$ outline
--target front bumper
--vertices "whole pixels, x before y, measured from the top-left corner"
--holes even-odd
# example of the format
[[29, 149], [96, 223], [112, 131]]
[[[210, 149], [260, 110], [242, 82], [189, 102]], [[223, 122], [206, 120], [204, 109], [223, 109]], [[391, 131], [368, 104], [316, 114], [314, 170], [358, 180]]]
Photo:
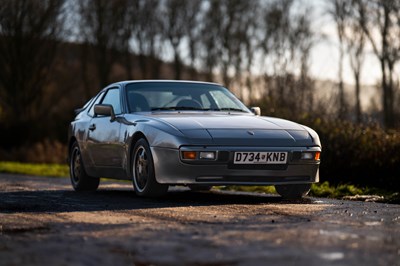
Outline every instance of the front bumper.
[[[197, 162], [189, 163], [181, 161], [180, 154], [180, 150], [174, 149], [155, 147], [151, 147], [154, 162], [156, 179], [158, 183], [169, 184], [175, 184], [186, 185], [191, 184], [214, 185], [266, 185], [289, 184], [302, 184], [319, 182], [319, 167], [320, 161], [308, 160], [301, 160], [297, 158], [296, 154], [305, 151], [321, 151], [320, 147], [211, 147], [189, 147], [184, 149], [192, 149], [208, 151], [216, 151], [220, 154], [225, 153], [226, 161]], [[284, 151], [289, 152], [289, 159], [287, 163], [283, 165], [232, 165], [234, 151]]]

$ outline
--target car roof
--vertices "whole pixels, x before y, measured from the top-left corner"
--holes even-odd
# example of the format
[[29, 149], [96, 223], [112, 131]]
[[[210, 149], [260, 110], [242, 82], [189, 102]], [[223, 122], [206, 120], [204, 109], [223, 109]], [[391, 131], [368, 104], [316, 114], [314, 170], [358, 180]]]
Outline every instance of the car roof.
[[151, 83], [155, 82], [168, 83], [188, 83], [205, 84], [222, 86], [221, 84], [210, 82], [197, 81], [185, 80], [126, 80], [124, 81], [116, 82], [109, 85], [107, 87], [114, 85], [124, 85], [134, 83]]

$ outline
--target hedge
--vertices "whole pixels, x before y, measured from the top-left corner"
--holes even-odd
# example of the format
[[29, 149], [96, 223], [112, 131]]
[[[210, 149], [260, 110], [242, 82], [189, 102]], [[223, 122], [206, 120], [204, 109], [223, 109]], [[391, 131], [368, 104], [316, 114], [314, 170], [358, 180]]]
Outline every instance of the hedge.
[[400, 131], [394, 131], [387, 132], [378, 126], [365, 126], [358, 125], [348, 122], [323, 120], [319, 118], [314, 119], [304, 119], [300, 122], [309, 126], [318, 132], [321, 140], [322, 148], [320, 174], [321, 181], [328, 181], [332, 184], [350, 183], [357, 185], [378, 187], [395, 191], [400, 191]]

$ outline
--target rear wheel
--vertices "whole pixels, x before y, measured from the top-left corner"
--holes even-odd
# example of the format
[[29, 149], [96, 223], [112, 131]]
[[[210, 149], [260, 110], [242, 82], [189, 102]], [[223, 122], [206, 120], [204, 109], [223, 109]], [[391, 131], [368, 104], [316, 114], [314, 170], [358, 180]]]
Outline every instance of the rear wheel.
[[283, 198], [292, 199], [299, 199], [307, 195], [311, 188], [311, 184], [295, 184], [293, 185], [275, 185], [275, 188], [279, 195], [280, 194]]
[[157, 183], [155, 176], [153, 159], [149, 145], [146, 140], [142, 138], [138, 140], [134, 147], [134, 150], [132, 160], [132, 172], [133, 184], [135, 191], [135, 193], [139, 196], [158, 197], [166, 194], [168, 190], [168, 185]]
[[100, 180], [99, 178], [89, 176], [86, 172], [84, 166], [79, 147], [77, 143], [78, 142], [74, 142], [71, 149], [70, 158], [70, 177], [71, 183], [75, 191], [94, 191], [98, 188]]

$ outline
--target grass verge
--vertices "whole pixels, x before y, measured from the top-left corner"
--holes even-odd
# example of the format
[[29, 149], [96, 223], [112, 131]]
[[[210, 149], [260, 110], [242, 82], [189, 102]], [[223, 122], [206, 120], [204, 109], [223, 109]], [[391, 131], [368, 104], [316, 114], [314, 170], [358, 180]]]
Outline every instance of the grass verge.
[[[332, 185], [326, 181], [322, 183], [313, 184], [309, 195], [315, 197], [334, 198], [339, 199], [355, 197], [356, 200], [358, 196], [374, 195], [377, 201], [400, 204], [400, 194], [398, 193], [383, 190], [374, 188], [361, 188], [348, 184]], [[7, 173], [57, 177], [65, 177], [69, 175], [69, 170], [67, 164], [40, 164], [11, 162], [0, 162], [0, 173]], [[270, 194], [276, 194], [277, 192], [273, 186], [221, 186], [216, 189], [233, 191], [256, 192]], [[359, 197], [360, 200], [369, 199], [368, 197]]]
[[60, 177], [64, 177], [69, 175], [69, 170], [67, 164], [36, 164], [30, 163], [10, 162], [6, 162], [2, 161], [4, 162], [0, 162], [0, 173], [10, 173], [17, 174], [34, 175], [41, 176]]
[[[361, 200], [383, 202], [399, 204], [400, 202], [400, 193], [393, 191], [389, 191], [377, 188], [371, 187], [357, 187], [353, 185], [349, 184], [330, 185], [329, 182], [326, 181], [322, 183], [313, 184], [309, 196], [322, 197], [341, 199], [359, 199]], [[364, 196], [371, 196], [369, 197], [362, 197]]]
[[[349, 199], [370, 201], [374, 201], [391, 203], [400, 204], [400, 194], [398, 193], [375, 188], [362, 188], [349, 184], [332, 185], [326, 181], [322, 183], [313, 184], [310, 191], [309, 195], [315, 197], [331, 198], [340, 199]], [[273, 186], [227, 186], [225, 187], [218, 187], [219, 189], [224, 190], [237, 191], [252, 192], [256, 192], [270, 194], [278, 194]]]

